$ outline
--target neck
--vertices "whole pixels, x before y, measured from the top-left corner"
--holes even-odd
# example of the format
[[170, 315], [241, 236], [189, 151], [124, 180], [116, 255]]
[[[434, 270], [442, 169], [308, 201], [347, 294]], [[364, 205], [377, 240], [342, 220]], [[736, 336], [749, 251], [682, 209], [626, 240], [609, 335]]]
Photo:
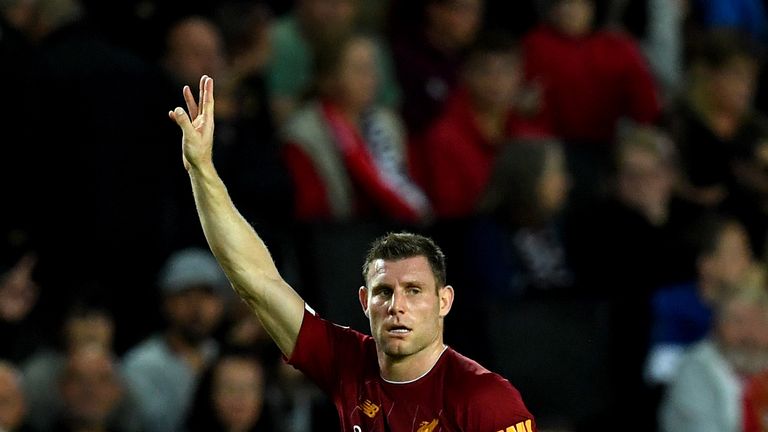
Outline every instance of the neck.
[[729, 110], [718, 107], [715, 102], [710, 100], [706, 94], [702, 94], [705, 90], [701, 89], [692, 93], [692, 102], [695, 109], [704, 121], [711, 129], [714, 134], [723, 139], [728, 139], [732, 137], [738, 129], [742, 116]]
[[363, 114], [364, 110], [357, 107], [349, 106], [348, 104], [344, 104], [331, 100], [333, 99], [326, 98], [325, 101], [332, 106], [335, 111], [341, 115], [341, 117], [349, 123], [356, 126], [358, 125]]
[[485, 110], [474, 109], [474, 118], [484, 138], [493, 143], [502, 139], [505, 133], [506, 119], [505, 112], [502, 110], [489, 109]]
[[166, 340], [170, 348], [175, 354], [181, 358], [195, 371], [199, 371], [204, 367], [205, 361], [202, 350], [200, 348], [202, 344], [193, 345], [179, 335], [170, 330], [166, 335]]
[[724, 111], [714, 112], [709, 115], [709, 123], [711, 126], [714, 133], [721, 138], [729, 139], [735, 135], [740, 122], [740, 116]]
[[407, 382], [415, 380], [421, 377], [430, 371], [438, 361], [441, 355], [447, 347], [443, 343], [441, 338], [429, 346], [414, 354], [402, 357], [390, 356], [382, 352], [378, 352], [378, 360], [382, 378], [388, 381], [399, 382]]

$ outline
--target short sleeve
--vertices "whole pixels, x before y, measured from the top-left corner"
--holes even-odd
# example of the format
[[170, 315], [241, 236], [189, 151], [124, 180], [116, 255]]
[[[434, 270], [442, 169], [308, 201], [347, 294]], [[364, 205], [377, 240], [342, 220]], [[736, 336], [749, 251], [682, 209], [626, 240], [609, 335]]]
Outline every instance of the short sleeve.
[[355, 374], [354, 365], [360, 364], [359, 360], [364, 354], [364, 335], [348, 328], [339, 326], [319, 317], [309, 307], [305, 307], [304, 317], [297, 341], [288, 363], [303, 373], [329, 395], [334, 396], [338, 393], [337, 386], [342, 379], [341, 372]]
[[480, 376], [470, 392], [472, 396], [467, 398], [467, 406], [465, 416], [465, 430], [497, 432], [496, 431], [537, 432], [535, 420], [526, 407], [519, 392], [506, 380], [494, 374], [487, 374]]

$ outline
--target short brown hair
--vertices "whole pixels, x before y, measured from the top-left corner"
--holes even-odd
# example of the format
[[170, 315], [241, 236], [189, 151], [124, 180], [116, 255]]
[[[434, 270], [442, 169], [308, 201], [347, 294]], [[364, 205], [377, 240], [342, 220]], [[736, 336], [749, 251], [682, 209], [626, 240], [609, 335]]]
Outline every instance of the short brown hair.
[[375, 240], [369, 250], [362, 268], [363, 280], [367, 283], [368, 273], [373, 262], [378, 259], [389, 260], [399, 260], [419, 256], [423, 256], [428, 260], [438, 288], [445, 286], [446, 282], [446, 270], [445, 257], [441, 249], [429, 237], [407, 232], [389, 233]]

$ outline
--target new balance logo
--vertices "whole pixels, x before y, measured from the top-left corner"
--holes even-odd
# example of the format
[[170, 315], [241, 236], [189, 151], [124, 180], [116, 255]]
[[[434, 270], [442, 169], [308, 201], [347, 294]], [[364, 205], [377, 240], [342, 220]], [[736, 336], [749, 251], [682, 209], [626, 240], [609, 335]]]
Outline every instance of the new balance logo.
[[364, 414], [370, 418], [374, 418], [380, 409], [377, 405], [373, 403], [369, 400], [366, 400], [362, 403], [358, 407], [362, 410]]

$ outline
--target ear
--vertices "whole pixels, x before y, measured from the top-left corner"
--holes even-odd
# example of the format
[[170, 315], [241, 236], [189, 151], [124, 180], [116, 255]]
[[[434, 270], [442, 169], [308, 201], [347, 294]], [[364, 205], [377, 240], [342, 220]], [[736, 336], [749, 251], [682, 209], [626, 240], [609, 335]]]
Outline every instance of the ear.
[[454, 291], [453, 286], [447, 285], [439, 289], [438, 293], [440, 310], [439, 311], [439, 317], [443, 318], [448, 315], [451, 309], [454, 298]]
[[365, 286], [361, 286], [358, 293], [361, 306], [366, 317], [369, 317], [368, 302], [368, 292], [366, 287]]

